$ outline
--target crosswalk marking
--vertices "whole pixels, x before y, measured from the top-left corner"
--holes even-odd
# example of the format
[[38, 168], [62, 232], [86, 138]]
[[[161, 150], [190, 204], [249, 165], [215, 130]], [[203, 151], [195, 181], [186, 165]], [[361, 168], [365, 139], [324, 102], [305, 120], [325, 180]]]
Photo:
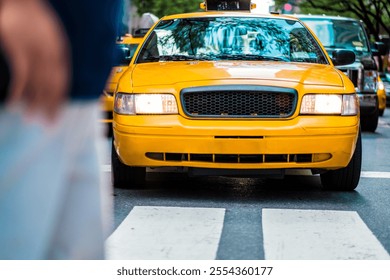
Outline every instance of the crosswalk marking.
[[265, 258], [269, 260], [325, 260], [362, 259], [366, 260], [373, 259], [390, 259], [390, 256], [359, 216], [355, 211], [308, 210], [282, 209], [262, 209], [262, 220], [264, 239], [264, 246]]
[[[348, 259], [363, 260], [390, 260], [390, 255], [355, 211], [280, 209], [262, 209], [262, 219], [259, 223], [259, 232], [262, 224], [265, 260], [344, 260]], [[106, 241], [107, 259], [140, 260], [213, 260], [216, 256], [224, 223], [225, 209], [221, 208], [160, 207], [148, 206], [135, 206], [122, 223]], [[251, 231], [246, 234], [257, 234]]]
[[200, 260], [215, 259], [222, 230], [225, 212], [225, 209], [219, 208], [202, 208], [168, 207], [136, 206], [125, 219], [112, 235], [107, 239], [106, 246], [107, 259], [111, 259], [166, 260], [178, 259], [176, 260]]
[[386, 179], [390, 178], [390, 172], [382, 172], [366, 171], [362, 171], [361, 173], [361, 177], [364, 178], [386, 178]]
[[[362, 171], [361, 174], [361, 178], [381, 178], [390, 179], [390, 172], [386, 172], [368, 171]], [[111, 165], [102, 165], [101, 170], [104, 172], [111, 172]], [[309, 172], [302, 171], [301, 175], [307, 175], [312, 176], [314, 175], [310, 175]], [[317, 176], [316, 174], [315, 176]]]
[[378, 126], [382, 127], [386, 127], [386, 128], [390, 127], [390, 123], [388, 121], [384, 120], [381, 118], [379, 118], [378, 122]]

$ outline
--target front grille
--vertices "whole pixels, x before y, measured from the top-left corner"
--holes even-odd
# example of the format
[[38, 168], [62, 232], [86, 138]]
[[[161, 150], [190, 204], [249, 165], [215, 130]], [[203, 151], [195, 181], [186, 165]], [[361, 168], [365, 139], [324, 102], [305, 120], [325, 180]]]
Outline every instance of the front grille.
[[181, 98], [185, 114], [191, 117], [197, 118], [202, 117], [235, 118], [285, 118], [291, 116], [295, 110], [297, 102], [297, 94], [295, 90], [275, 87], [248, 86], [237, 85], [233, 86], [200, 87], [183, 89], [181, 93]]
[[327, 160], [329, 157], [324, 158], [320, 160], [314, 160], [313, 154], [204, 154], [182, 153], [171, 153], [147, 152], [145, 157], [155, 160], [170, 162], [197, 162], [220, 163], [238, 163], [236, 164], [252, 163], [309, 163]]

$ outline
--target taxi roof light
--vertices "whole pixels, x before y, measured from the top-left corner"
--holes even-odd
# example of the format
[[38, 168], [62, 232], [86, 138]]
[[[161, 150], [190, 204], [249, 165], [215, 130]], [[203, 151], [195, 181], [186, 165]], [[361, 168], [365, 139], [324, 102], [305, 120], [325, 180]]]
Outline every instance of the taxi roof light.
[[206, 0], [205, 2], [201, 3], [200, 4], [200, 8], [207, 11], [249, 11], [256, 8], [256, 4], [255, 3], [251, 3], [251, 0]]

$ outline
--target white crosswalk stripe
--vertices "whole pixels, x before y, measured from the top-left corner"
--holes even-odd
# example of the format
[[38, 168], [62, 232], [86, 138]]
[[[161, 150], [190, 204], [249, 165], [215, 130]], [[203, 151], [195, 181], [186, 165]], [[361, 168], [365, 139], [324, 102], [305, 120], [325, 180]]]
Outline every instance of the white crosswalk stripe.
[[[390, 256], [364, 222], [356, 211], [281, 209], [263, 209], [258, 228], [263, 230], [265, 260], [332, 260], [359, 259], [368, 260], [372, 259], [389, 260]], [[107, 259], [160, 260], [214, 260], [216, 256], [225, 218], [225, 209], [221, 208], [160, 207], [152, 206], [136, 206], [107, 240], [106, 245]]]
[[370, 171], [372, 172], [366, 171], [362, 171], [361, 176], [363, 178], [383, 178], [387, 179], [390, 178], [390, 172], [378, 172]]
[[378, 122], [378, 126], [380, 127], [384, 127], [388, 128], [390, 127], [390, 123], [383, 119], [384, 118], [379, 118]]
[[364, 260], [377, 259], [390, 259], [389, 255], [383, 247], [356, 212], [352, 211], [307, 210], [283, 209], [263, 209], [262, 221], [264, 236], [264, 244], [265, 258], [272, 260], [327, 260], [360, 259]]
[[111, 259], [170, 260], [194, 260], [215, 259], [222, 230], [224, 218], [225, 210], [217, 208], [195, 208], [173, 207], [150, 207], [136, 206], [118, 228], [108, 239], [106, 243], [107, 258]]

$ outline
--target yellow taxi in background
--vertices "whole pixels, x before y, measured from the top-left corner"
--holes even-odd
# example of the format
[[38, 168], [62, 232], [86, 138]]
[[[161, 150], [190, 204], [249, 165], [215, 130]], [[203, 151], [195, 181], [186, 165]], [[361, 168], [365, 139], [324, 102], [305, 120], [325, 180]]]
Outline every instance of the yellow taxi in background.
[[137, 49], [127, 71], [122, 75], [114, 95], [112, 162], [113, 183], [115, 187], [131, 188], [145, 186], [147, 168], [154, 167], [174, 169], [187, 172], [189, 176], [259, 176], [283, 178], [285, 174], [307, 170], [314, 174], [320, 174], [323, 189], [348, 191], [356, 188], [360, 179], [362, 150], [360, 131], [359, 104], [354, 85], [348, 77], [334, 66], [355, 62], [355, 54], [348, 50], [334, 50], [331, 59], [314, 34], [298, 18], [276, 14], [255, 14], [250, 12], [250, 1], [208, 1], [203, 4], [207, 11], [202, 12], [172, 15], [162, 18], [147, 34], [141, 48]]
[[385, 86], [383, 82], [379, 76], [378, 77], [378, 82], [377, 87], [378, 85], [377, 93], [378, 97], [378, 101], [379, 115], [382, 117], [386, 108], [386, 91]]
[[138, 46], [142, 41], [144, 35], [146, 31], [139, 30], [135, 35], [127, 34], [118, 38], [116, 46], [117, 50], [120, 54], [118, 59], [116, 59], [115, 65], [112, 69], [105, 88], [101, 96], [100, 100], [103, 113], [103, 118], [100, 122], [109, 124], [109, 134], [111, 134], [112, 115], [113, 109], [113, 94], [117, 86], [118, 82], [120, 78], [124, 72], [128, 67], [131, 59], [134, 53]]

